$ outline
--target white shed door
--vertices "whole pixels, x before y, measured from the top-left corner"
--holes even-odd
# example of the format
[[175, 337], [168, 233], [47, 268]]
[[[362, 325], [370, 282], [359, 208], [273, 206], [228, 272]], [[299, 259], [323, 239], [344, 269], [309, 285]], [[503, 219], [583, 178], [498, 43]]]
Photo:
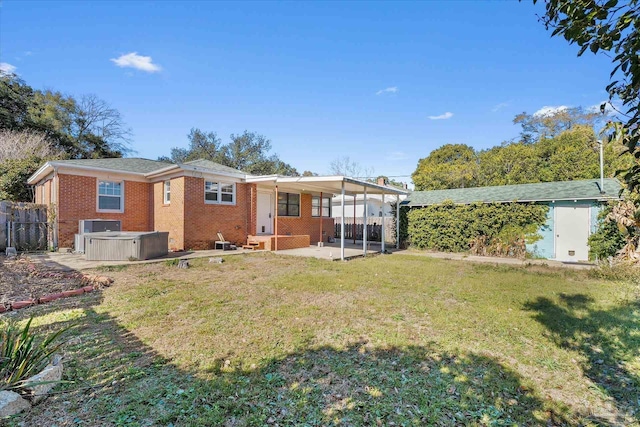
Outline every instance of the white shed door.
[[588, 261], [588, 242], [590, 222], [590, 207], [584, 206], [566, 207], [555, 207], [555, 239], [556, 243], [555, 247], [556, 255], [555, 259], [561, 261]]

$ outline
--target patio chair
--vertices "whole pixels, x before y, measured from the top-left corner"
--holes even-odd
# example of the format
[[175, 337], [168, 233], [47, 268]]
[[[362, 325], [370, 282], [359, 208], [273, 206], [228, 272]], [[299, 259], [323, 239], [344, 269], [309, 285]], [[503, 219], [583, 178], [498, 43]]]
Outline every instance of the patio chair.
[[231, 248], [231, 242], [225, 240], [221, 232], [218, 232], [217, 235], [219, 240], [215, 241], [214, 248], [219, 250], [219, 246], [223, 251], [230, 250]]

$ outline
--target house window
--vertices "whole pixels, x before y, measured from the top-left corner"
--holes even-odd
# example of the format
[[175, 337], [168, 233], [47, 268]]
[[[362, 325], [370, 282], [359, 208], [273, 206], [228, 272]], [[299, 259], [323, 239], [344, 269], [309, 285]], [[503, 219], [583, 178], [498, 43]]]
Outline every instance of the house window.
[[115, 182], [98, 180], [98, 211], [112, 211], [123, 212], [123, 182]]
[[[322, 217], [331, 217], [331, 197], [322, 197]], [[320, 196], [312, 196], [312, 217], [320, 217]]]
[[235, 184], [220, 183], [220, 182], [205, 181], [205, 203], [210, 204], [235, 204]]
[[171, 182], [172, 181], [168, 180], [164, 182], [164, 204], [170, 204], [170, 198], [171, 192], [170, 190]]
[[278, 216], [300, 216], [300, 195], [293, 193], [284, 193], [282, 192], [278, 194]]

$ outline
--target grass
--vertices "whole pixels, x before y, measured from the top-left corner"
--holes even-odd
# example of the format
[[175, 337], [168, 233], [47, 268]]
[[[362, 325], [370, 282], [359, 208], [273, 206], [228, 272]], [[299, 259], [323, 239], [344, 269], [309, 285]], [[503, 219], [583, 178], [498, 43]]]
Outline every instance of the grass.
[[51, 330], [73, 322], [75, 336], [66, 347], [66, 378], [76, 382], [59, 387], [64, 392], [10, 423], [106, 425], [222, 425], [229, 426], [350, 425], [640, 425], [640, 307], [637, 300], [637, 286], [627, 281], [605, 281], [586, 272], [535, 267], [517, 268], [396, 255], [355, 260], [345, 263], [276, 256], [268, 253], [225, 257], [224, 264], [210, 264], [205, 260], [193, 260], [187, 271], [165, 263], [133, 266], [108, 272], [116, 283], [102, 292], [19, 311], [20, 317], [35, 315], [33, 326]]

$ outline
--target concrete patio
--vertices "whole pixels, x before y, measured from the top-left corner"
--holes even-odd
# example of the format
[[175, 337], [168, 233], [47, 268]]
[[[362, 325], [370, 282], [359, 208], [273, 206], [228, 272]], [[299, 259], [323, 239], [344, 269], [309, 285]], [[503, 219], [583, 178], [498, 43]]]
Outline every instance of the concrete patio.
[[[341, 260], [341, 251], [340, 242], [336, 241], [335, 243], [325, 243], [323, 247], [315, 246], [311, 246], [304, 248], [281, 250], [277, 251], [277, 255], [285, 255], [307, 257], [312, 257], [320, 259], [333, 260]], [[345, 260], [364, 256], [362, 242], [358, 242], [354, 244], [351, 242], [345, 242]], [[367, 242], [367, 255], [379, 254], [381, 251], [381, 244], [378, 242]], [[391, 244], [386, 244], [387, 251], [391, 248]]]

